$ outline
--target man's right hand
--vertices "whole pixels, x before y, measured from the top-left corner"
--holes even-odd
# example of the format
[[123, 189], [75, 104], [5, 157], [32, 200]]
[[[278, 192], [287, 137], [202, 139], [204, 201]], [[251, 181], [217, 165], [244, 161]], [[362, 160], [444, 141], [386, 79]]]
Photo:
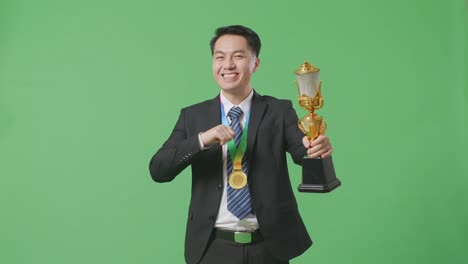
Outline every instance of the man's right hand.
[[232, 128], [221, 124], [212, 128], [207, 131], [203, 132], [200, 136], [202, 142], [206, 147], [218, 142], [222, 145], [229, 141], [234, 137], [235, 133]]

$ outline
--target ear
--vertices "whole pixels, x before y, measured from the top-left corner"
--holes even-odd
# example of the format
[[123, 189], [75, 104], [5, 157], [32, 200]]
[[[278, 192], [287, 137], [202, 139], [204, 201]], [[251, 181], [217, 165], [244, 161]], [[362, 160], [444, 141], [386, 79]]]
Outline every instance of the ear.
[[255, 57], [255, 63], [254, 61], [255, 65], [254, 63], [253, 73], [254, 71], [255, 73], [260, 64], [260, 59], [257, 57]]

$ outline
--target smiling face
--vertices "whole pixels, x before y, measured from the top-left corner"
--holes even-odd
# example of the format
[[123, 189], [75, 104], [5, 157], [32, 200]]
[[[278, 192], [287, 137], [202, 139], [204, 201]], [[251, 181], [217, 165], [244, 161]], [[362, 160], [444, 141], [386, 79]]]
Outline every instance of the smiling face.
[[212, 68], [214, 78], [220, 88], [226, 93], [234, 95], [242, 95], [250, 92], [251, 88], [250, 81], [252, 75], [257, 69], [259, 64], [259, 60], [249, 46], [248, 47], [247, 41], [244, 37], [237, 35], [222, 35], [215, 43], [213, 53]]

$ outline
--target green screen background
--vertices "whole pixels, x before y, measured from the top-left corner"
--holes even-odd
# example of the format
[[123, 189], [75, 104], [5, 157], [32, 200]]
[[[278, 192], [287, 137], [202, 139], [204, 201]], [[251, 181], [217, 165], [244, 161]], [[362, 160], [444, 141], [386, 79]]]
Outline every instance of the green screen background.
[[[256, 30], [262, 39], [261, 66], [254, 76], [253, 85], [259, 93], [292, 100], [300, 117], [307, 113], [298, 107], [293, 73], [306, 58], [321, 69], [325, 107], [319, 111], [330, 125], [327, 132], [333, 143], [335, 169], [343, 186], [329, 194], [296, 194], [301, 212], [314, 243], [313, 247], [291, 263], [464, 263], [468, 260], [467, 127], [467, 7], [465, 1], [386, 1], [364, 0], [356, 1], [316, 0], [287, 2], [257, 1], [88, 1], [41, 1], [1, 0], [0, 5], [0, 263], [68, 263], [183, 263], [183, 243], [190, 190], [190, 169], [186, 170], [169, 184], [156, 184], [149, 178], [148, 165], [150, 158], [170, 134], [181, 108], [215, 96], [219, 91], [211, 75], [211, 59], [208, 43], [216, 27], [231, 24], [244, 24]], [[289, 160], [293, 187], [299, 184], [301, 170]]]

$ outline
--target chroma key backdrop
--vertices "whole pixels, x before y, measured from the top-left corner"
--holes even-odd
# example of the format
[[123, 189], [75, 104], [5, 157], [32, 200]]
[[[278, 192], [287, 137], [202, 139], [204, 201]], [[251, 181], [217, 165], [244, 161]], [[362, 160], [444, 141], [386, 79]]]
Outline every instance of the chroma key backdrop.
[[[215, 97], [219, 90], [211, 75], [211, 56], [208, 43], [217, 27], [234, 24], [246, 25], [257, 31], [263, 42], [260, 67], [253, 77], [253, 86], [258, 93], [291, 100], [300, 118], [307, 113], [298, 106], [294, 72], [306, 59], [320, 69], [325, 106], [317, 112], [328, 122], [327, 134], [333, 143], [335, 171], [343, 186], [327, 194], [296, 193], [299, 208], [315, 245], [290, 263], [365, 264], [410, 264], [468, 263], [468, 237], [467, 72], [467, 2], [462, 0], [437, 1], [433, 0], [393, 1], [370, 0], [246, 1], [144, 1], [95, 0], [65, 1], [1, 0], [0, 5], [0, 264], [123, 264], [184, 263], [184, 237], [191, 186], [190, 169], [184, 170], [172, 183], [158, 184], [151, 180], [148, 168], [150, 158], [170, 134], [182, 107]], [[301, 170], [288, 156], [291, 180], [294, 188], [300, 184]]]

